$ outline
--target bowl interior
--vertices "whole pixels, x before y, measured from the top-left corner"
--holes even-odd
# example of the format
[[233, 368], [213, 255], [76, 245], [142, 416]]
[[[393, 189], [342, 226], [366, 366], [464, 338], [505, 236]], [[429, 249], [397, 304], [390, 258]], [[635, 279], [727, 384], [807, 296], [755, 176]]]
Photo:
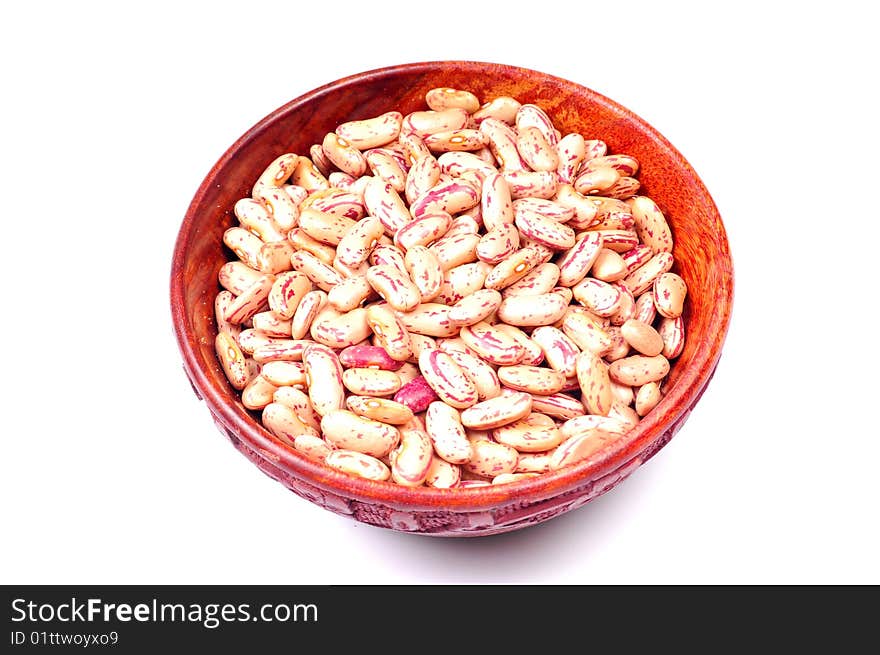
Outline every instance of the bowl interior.
[[[226, 380], [214, 354], [213, 298], [218, 291], [217, 272], [231, 254], [222, 244], [222, 233], [236, 222], [231, 209], [238, 199], [248, 196], [255, 179], [270, 161], [286, 152], [306, 153], [340, 122], [370, 117], [393, 109], [406, 113], [424, 108], [424, 94], [430, 88], [445, 86], [470, 90], [484, 101], [500, 95], [510, 95], [525, 103], [536, 103], [546, 110], [562, 134], [573, 131], [606, 141], [610, 153], [627, 153], [639, 159], [642, 190], [659, 204], [671, 226], [675, 240], [676, 270], [690, 287], [685, 310], [687, 341], [683, 354], [673, 363], [662, 402], [624, 441], [573, 468], [503, 487], [461, 490], [454, 502], [493, 505], [519, 493], [544, 497], [617, 467], [646, 448], [697, 400], [715, 367], [728, 326], [732, 299], [732, 267], [725, 231], [711, 197], [691, 167], [667, 141], [641, 119], [606, 98], [579, 85], [546, 74], [508, 66], [475, 62], [431, 62], [371, 71], [329, 84], [292, 101], [268, 116], [235, 143], [213, 167], [195, 196], [181, 228], [173, 260], [171, 287], [173, 318], [187, 373], [215, 416], [263, 451], [279, 465], [320, 485], [349, 490], [355, 497], [393, 499], [405, 504], [433, 505], [432, 489], [410, 490], [386, 484], [356, 480], [315, 465], [278, 442], [251, 417]], [[450, 504], [450, 496], [442, 493], [444, 506]]]

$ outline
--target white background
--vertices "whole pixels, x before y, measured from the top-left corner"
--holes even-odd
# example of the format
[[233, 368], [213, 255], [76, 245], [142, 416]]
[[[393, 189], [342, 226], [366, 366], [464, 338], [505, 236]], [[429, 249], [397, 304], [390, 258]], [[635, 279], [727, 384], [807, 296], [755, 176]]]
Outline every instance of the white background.
[[[497, 4], [448, 0], [444, 3], [27, 3], [4, 3], [0, 23], [4, 99], [0, 105], [2, 205], [2, 449], [0, 453], [0, 583], [880, 583], [878, 516], [878, 338], [877, 63], [876, 33], [857, 3], [671, 3], [598, 2]], [[343, 519], [301, 500], [258, 471], [220, 436], [183, 374], [170, 322], [168, 279], [173, 242], [188, 203], [208, 169], [237, 137], [274, 108], [322, 83], [396, 62], [468, 58], [520, 65], [571, 79], [615, 99], [653, 124], [687, 157], [710, 189], [727, 226], [736, 268], [735, 314], [718, 373], [683, 430], [661, 453], [615, 490], [574, 513], [511, 535], [473, 540], [439, 540], [394, 533]]]

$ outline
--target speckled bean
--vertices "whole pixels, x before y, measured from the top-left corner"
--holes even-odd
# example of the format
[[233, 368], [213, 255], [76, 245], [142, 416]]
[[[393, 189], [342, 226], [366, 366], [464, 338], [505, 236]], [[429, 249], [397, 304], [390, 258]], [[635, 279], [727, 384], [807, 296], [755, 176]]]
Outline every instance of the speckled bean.
[[647, 356], [652, 357], [661, 354], [663, 347], [663, 340], [659, 333], [650, 325], [634, 319], [630, 319], [621, 326], [621, 334], [630, 346], [640, 353]]
[[517, 113], [521, 106], [520, 102], [509, 96], [499, 96], [483, 104], [472, 116], [476, 121], [481, 122], [489, 118], [504, 122], [509, 125], [514, 125]]
[[313, 429], [316, 435], [320, 429], [320, 417], [312, 406], [308, 396], [303, 390], [297, 388], [286, 386], [279, 386], [275, 391], [273, 395], [273, 402], [284, 404], [291, 409], [301, 421]]
[[639, 296], [635, 303], [632, 318], [647, 324], [652, 325], [656, 317], [656, 310], [653, 299], [653, 293], [649, 291]]
[[503, 366], [498, 369], [497, 374], [500, 381], [507, 387], [519, 391], [525, 391], [532, 394], [547, 395], [559, 392], [565, 384], [565, 376], [559, 372], [545, 367], [522, 365]]
[[364, 201], [370, 215], [374, 216], [380, 220], [389, 237], [412, 220], [409, 210], [395, 188], [389, 183], [378, 177], [371, 177], [366, 184], [364, 195]]
[[668, 359], [673, 359], [679, 356], [683, 350], [685, 341], [685, 332], [684, 323], [681, 316], [673, 319], [665, 318], [661, 320], [658, 328], [658, 332], [663, 340], [663, 348], [662, 355]]
[[302, 300], [312, 287], [310, 280], [304, 274], [293, 271], [288, 271], [278, 275], [271, 286], [267, 299], [270, 309], [282, 319], [291, 319]]
[[218, 332], [227, 334], [237, 341], [242, 331], [238, 324], [228, 322], [225, 318], [226, 313], [229, 306], [236, 297], [229, 291], [224, 289], [217, 294], [214, 303], [214, 317], [216, 326]]
[[476, 254], [479, 259], [489, 264], [496, 264], [517, 251], [520, 244], [519, 232], [513, 224], [501, 223], [480, 238], [476, 250]]
[[332, 187], [328, 189], [313, 192], [303, 200], [300, 209], [311, 208], [324, 213], [342, 217], [357, 221], [363, 218], [367, 212], [362, 193], [339, 188]]
[[433, 454], [425, 479], [425, 485], [429, 487], [440, 488], [452, 488], [459, 485], [461, 474], [461, 470], [458, 465], [452, 464]]
[[425, 145], [434, 153], [441, 153], [457, 151], [474, 151], [487, 145], [488, 140], [484, 133], [475, 129], [462, 128], [460, 129], [438, 132], [429, 135], [424, 138]]
[[613, 326], [620, 326], [635, 315], [635, 299], [629, 289], [620, 282], [615, 282], [611, 284], [620, 292], [620, 303], [616, 312], [608, 318]]
[[435, 401], [428, 406], [425, 418], [427, 431], [437, 455], [451, 464], [465, 464], [470, 460], [473, 454], [472, 444], [466, 437], [457, 409], [443, 402]]
[[620, 254], [612, 250], [603, 247], [599, 252], [591, 268], [591, 275], [597, 279], [606, 282], [614, 282], [625, 278], [629, 272], [626, 263]]
[[556, 171], [559, 165], [559, 156], [554, 146], [549, 143], [540, 129], [534, 126], [528, 126], [518, 131], [516, 144], [520, 156], [533, 171]]
[[238, 390], [243, 390], [251, 378], [245, 357], [233, 336], [225, 332], [219, 332], [215, 338], [215, 351], [225, 375], [232, 386]]
[[472, 382], [477, 392], [477, 400], [481, 401], [498, 396], [501, 392], [499, 379], [494, 369], [488, 364], [476, 356], [460, 350], [450, 350], [446, 353], [458, 364], [462, 371]]
[[310, 402], [317, 413], [322, 416], [331, 411], [341, 409], [344, 405], [344, 387], [342, 381], [342, 368], [338, 358], [331, 349], [315, 344], [304, 347], [302, 357], [307, 377], [306, 381]]
[[483, 221], [487, 231], [494, 229], [504, 224], [513, 224], [515, 219], [510, 189], [506, 179], [499, 173], [492, 173], [487, 176], [482, 184], [481, 206]]
[[581, 389], [583, 401], [587, 409], [591, 414], [607, 416], [613, 399], [611, 390], [608, 365], [596, 354], [586, 351], [578, 356], [576, 370], [578, 382]]
[[243, 198], [235, 203], [233, 210], [242, 227], [251, 232], [265, 242], [283, 241], [286, 237], [284, 232], [271, 217], [265, 205], [251, 198]]
[[603, 167], [611, 167], [618, 171], [621, 175], [631, 177], [636, 175], [639, 169], [639, 163], [635, 158], [628, 155], [619, 154], [611, 155], [597, 156], [586, 161], [582, 170], [592, 170]]
[[577, 345], [561, 330], [555, 327], [543, 326], [535, 329], [532, 333], [531, 338], [541, 349], [550, 368], [560, 373], [566, 378], [576, 375], [576, 358], [580, 351]]
[[[252, 355], [255, 361], [261, 364], [273, 361], [301, 361], [303, 350], [311, 341], [295, 339], [261, 339], [253, 346]], [[244, 333], [243, 331], [241, 341], [244, 342]]]
[[558, 283], [565, 287], [572, 287], [584, 279], [594, 264], [603, 246], [603, 238], [599, 232], [588, 232], [577, 240], [573, 247], [564, 253], [558, 264], [560, 273]]
[[343, 138], [355, 147], [361, 150], [382, 146], [396, 139], [401, 130], [403, 115], [396, 111], [390, 111], [370, 119], [350, 121], [337, 126], [335, 133]]
[[275, 280], [275, 276], [263, 274], [243, 292], [230, 302], [226, 311], [225, 320], [231, 323], [239, 324], [249, 320], [257, 313], [268, 308], [268, 297]]
[[635, 408], [639, 417], [643, 417], [649, 413], [659, 402], [661, 398], [660, 387], [657, 382], [649, 382], [638, 389], [635, 400]]
[[224, 232], [223, 237], [223, 241], [226, 246], [231, 249], [240, 260], [253, 269], [256, 269], [258, 264], [257, 259], [258, 254], [263, 242], [260, 238], [248, 230], [240, 227], [231, 227]]
[[468, 118], [468, 112], [459, 107], [452, 107], [442, 110], [415, 111], [404, 117], [401, 131], [405, 133], [412, 133], [423, 139], [435, 133], [465, 128]]
[[619, 435], [606, 432], [597, 428], [595, 428], [570, 438], [558, 446], [551, 457], [549, 466], [550, 470], [556, 470], [585, 460], [618, 439]]
[[393, 395], [401, 388], [401, 381], [397, 374], [393, 371], [370, 368], [348, 368], [343, 373], [343, 385], [351, 392], [360, 396], [380, 397]]
[[292, 318], [291, 329], [291, 336], [295, 339], [301, 339], [309, 332], [312, 322], [327, 302], [328, 296], [324, 291], [314, 290], [305, 294], [297, 306]]
[[522, 419], [530, 413], [532, 405], [532, 397], [528, 393], [516, 392], [508, 395], [503, 395], [480, 402], [464, 410], [461, 414], [461, 420], [464, 426], [483, 430], [496, 428]]
[[298, 159], [290, 178], [291, 183], [304, 188], [311, 193], [312, 192], [322, 190], [329, 188], [329, 183], [325, 177], [308, 157], [301, 156]]
[[367, 319], [365, 308], [359, 307], [345, 313], [339, 312], [329, 305], [325, 305], [312, 322], [309, 332], [312, 339], [319, 343], [334, 349], [340, 349], [357, 344], [368, 338], [371, 332]]
[[640, 244], [635, 247], [625, 252], [621, 255], [627, 267], [628, 273], [631, 273], [649, 261], [653, 257], [653, 253], [652, 249], [642, 244]]
[[452, 225], [452, 217], [446, 212], [437, 212], [422, 217], [413, 221], [397, 231], [394, 237], [394, 244], [405, 251], [416, 246], [427, 246], [433, 243], [445, 235]]
[[516, 134], [510, 126], [499, 120], [492, 118], [484, 118], [480, 124], [480, 129], [489, 141], [488, 146], [502, 171], [523, 171], [527, 170], [527, 165], [522, 159], [517, 148]]
[[308, 433], [298, 435], [294, 439], [293, 446], [296, 451], [317, 462], [323, 463], [332, 450], [323, 438]]
[[525, 237], [555, 250], [566, 250], [571, 248], [576, 244], [575, 231], [567, 225], [551, 218], [546, 217], [538, 212], [527, 209], [515, 211], [515, 225]]
[[354, 146], [346, 139], [333, 132], [329, 132], [325, 136], [321, 145], [321, 150], [328, 160], [339, 169], [354, 177], [359, 177], [365, 173], [367, 166], [364, 156], [359, 149]]
[[612, 341], [605, 328], [598, 318], [591, 314], [582, 312], [568, 312], [563, 320], [562, 329], [565, 334], [580, 350], [588, 351], [601, 356], [611, 347]]
[[415, 309], [421, 303], [421, 292], [409, 276], [390, 265], [378, 265], [369, 267], [366, 278], [368, 282], [379, 295], [395, 309], [405, 312]]
[[471, 441], [472, 455], [469, 461], [463, 465], [464, 470], [483, 477], [493, 478], [498, 475], [511, 473], [515, 470], [519, 455], [515, 449], [502, 443], [485, 440]]
[[422, 303], [411, 312], [398, 312], [397, 314], [404, 326], [409, 332], [434, 337], [448, 337], [456, 335], [459, 328], [453, 324], [449, 318], [450, 307], [444, 304], [432, 303]]
[[596, 234], [601, 234], [603, 238], [603, 246], [616, 252], [621, 253], [627, 252], [638, 245], [638, 238], [636, 233], [631, 230], [607, 229], [596, 230]]
[[426, 103], [431, 110], [440, 111], [452, 108], [459, 108], [465, 110], [469, 115], [475, 112], [481, 107], [478, 98], [472, 92], [446, 87], [437, 87], [428, 91], [425, 96]]
[[411, 204], [417, 199], [426, 193], [439, 182], [441, 173], [441, 168], [436, 158], [429, 152], [427, 156], [423, 156], [415, 161], [409, 170], [405, 181], [404, 190], [407, 202]]
[[247, 409], [254, 410], [262, 409], [273, 401], [273, 394], [278, 387], [270, 382], [261, 373], [252, 377], [242, 391], [241, 396], [242, 403]]
[[670, 270], [674, 261], [672, 255], [668, 253], [657, 253], [646, 263], [629, 274], [622, 282], [632, 293], [634, 296], [638, 296], [651, 287], [658, 276]]
[[383, 226], [380, 220], [372, 216], [367, 216], [353, 225], [341, 236], [336, 249], [336, 256], [345, 266], [356, 267], [368, 261], [370, 255], [383, 233]]
[[453, 407], [461, 409], [469, 407], [478, 401], [478, 396], [475, 386], [471, 380], [448, 354], [438, 350], [422, 352], [419, 357], [419, 367], [425, 380], [441, 400]]
[[653, 284], [653, 299], [656, 310], [662, 317], [673, 319], [681, 316], [687, 291], [687, 287], [683, 279], [676, 274], [667, 272], [658, 275]]
[[603, 317], [610, 317], [618, 311], [621, 303], [621, 292], [617, 287], [597, 279], [587, 277], [572, 288], [575, 299], [596, 315]]
[[492, 430], [492, 437], [500, 443], [514, 448], [521, 453], [533, 453], [544, 452], [556, 447], [562, 442], [563, 438], [553, 419], [545, 414], [532, 412], [522, 419]]
[[494, 324], [495, 329], [510, 337], [519, 345], [522, 350], [522, 354], [518, 363], [524, 365], [537, 366], [544, 362], [544, 355], [539, 345], [532, 340], [523, 330], [518, 327], [501, 322]]
[[218, 280], [221, 285], [235, 296], [240, 295], [261, 278], [263, 274], [252, 268], [242, 261], [230, 261], [223, 265], [218, 272]]
[[399, 193], [404, 193], [406, 188], [407, 172], [400, 163], [395, 155], [386, 150], [380, 149], [371, 149], [365, 155], [365, 159], [368, 166], [374, 177], [382, 180], [389, 184]]
[[532, 270], [543, 262], [543, 253], [537, 248], [527, 246], [518, 251], [513, 253], [497, 264], [486, 277], [485, 288], [501, 290], [523, 278]]
[[367, 324], [375, 336], [377, 344], [383, 349], [392, 360], [399, 362], [409, 359], [413, 354], [411, 335], [398, 315], [385, 305], [377, 304], [367, 308], [366, 312]]
[[348, 410], [339, 409], [330, 411], [323, 415], [321, 421], [321, 429], [325, 439], [331, 444], [337, 448], [354, 451], [375, 457], [382, 457], [386, 455], [398, 444], [400, 437], [398, 429], [387, 424], [360, 416]]
[[573, 188], [579, 193], [583, 195], [598, 194], [604, 193], [613, 187], [621, 178], [620, 173], [616, 170], [610, 167], [601, 167], [590, 169], [579, 174], [572, 183]]
[[385, 244], [381, 244], [376, 246], [370, 256], [370, 264], [373, 266], [392, 266], [402, 273], [407, 275], [404, 256], [398, 248], [392, 245]]
[[288, 232], [288, 240], [294, 248], [296, 250], [308, 252], [321, 261], [329, 266], [333, 264], [334, 259], [336, 256], [336, 251], [333, 247], [315, 240], [299, 228], [295, 228]]
[[391, 454], [391, 473], [393, 481], [404, 486], [420, 486], [425, 482], [431, 465], [433, 452], [433, 445], [427, 433], [421, 430], [407, 429], [401, 431], [400, 445]]
[[484, 180], [488, 176], [497, 173], [494, 164], [488, 163], [475, 152], [451, 151], [440, 155], [437, 159], [441, 172], [452, 177], [458, 177], [467, 172], [475, 172], [479, 178]]
[[471, 208], [478, 204], [481, 198], [480, 192], [471, 184], [460, 178], [445, 180], [441, 179], [437, 184], [426, 191], [413, 201], [409, 209], [413, 217], [417, 218], [441, 211], [454, 215]]
[[306, 379], [303, 363], [290, 361], [279, 360], [277, 361], [267, 362], [262, 365], [260, 374], [263, 378], [276, 387], [289, 386], [305, 385]]
[[294, 249], [288, 241], [265, 243], [261, 246], [257, 256], [257, 270], [267, 274], [277, 274], [285, 271], [289, 271], [292, 267], [290, 258], [294, 251]]
[[557, 144], [556, 149], [558, 162], [557, 171], [560, 181], [566, 184], [572, 183], [579, 168], [586, 157], [586, 143], [584, 138], [581, 134], [575, 133], [570, 133], [562, 137]]
[[[280, 188], [273, 185], [262, 184], [258, 182], [253, 188], [252, 195], [253, 199], [261, 203], [266, 209], [273, 222], [282, 230], [289, 230], [295, 226], [299, 215], [298, 206], [286, 188]], [[300, 157], [295, 162], [294, 173], [302, 160], [310, 161], [306, 158]]]
[[509, 186], [512, 199], [530, 198], [551, 199], [556, 195], [558, 183], [555, 172], [545, 171], [511, 170], [501, 172]]
[[276, 438], [298, 450], [302, 447], [302, 441], [300, 448], [297, 448], [296, 441], [299, 436], [319, 437], [316, 430], [302, 421], [290, 407], [277, 402], [271, 402], [262, 407], [261, 422]]
[[650, 382], [655, 382], [663, 379], [669, 373], [669, 361], [662, 355], [651, 357], [641, 355], [634, 355], [614, 362], [608, 367], [608, 372], [612, 379], [620, 383], [632, 386], [641, 386]]
[[583, 405], [578, 399], [563, 393], [558, 393], [545, 396], [532, 394], [532, 410], [561, 420], [565, 420], [584, 415], [586, 410]]
[[414, 414], [408, 406], [390, 399], [365, 396], [348, 396], [345, 401], [348, 409], [358, 415], [384, 423], [392, 425], [404, 425], [413, 419]]
[[594, 429], [600, 429], [606, 432], [619, 435], [623, 435], [627, 433], [631, 426], [626, 422], [617, 417], [594, 415], [590, 414], [576, 417], [567, 420], [559, 427], [560, 431], [565, 439], [582, 434], [587, 431]]
[[518, 475], [524, 473], [529, 474], [536, 474], [545, 473], [550, 470], [550, 461], [555, 449], [553, 450], [536, 453], [520, 453], [515, 471]]
[[420, 302], [429, 302], [438, 296], [443, 282], [443, 270], [440, 261], [435, 252], [424, 246], [416, 245], [407, 250], [405, 257], [405, 263], [409, 276], [420, 294]]
[[547, 293], [539, 295], [531, 296], [520, 295], [506, 296], [498, 307], [498, 317], [503, 321], [511, 325], [533, 327], [551, 325], [562, 318], [568, 309], [568, 305], [562, 297], [557, 294]]
[[332, 288], [327, 295], [329, 304], [338, 311], [343, 312], [348, 312], [358, 307], [369, 298], [374, 295], [373, 290], [364, 275], [359, 275], [344, 279], [342, 282]]
[[301, 250], [295, 252], [290, 258], [294, 269], [304, 274], [317, 286], [325, 292], [330, 290], [334, 286], [342, 282], [344, 278], [342, 274], [331, 266], [326, 264], [310, 253], [306, 251]]
[[[506, 287], [503, 291], [503, 297], [516, 296], [540, 296], [550, 293], [556, 286], [560, 275], [559, 268], [556, 264], [549, 262], [539, 265], [518, 281]], [[563, 295], [566, 307], [572, 299]]]
[[388, 480], [391, 475], [391, 471], [383, 462], [376, 458], [359, 452], [340, 449], [331, 451], [325, 458], [324, 463], [330, 467], [355, 476], [374, 481], [381, 481]]
[[499, 365], [512, 365], [520, 362], [524, 354], [523, 348], [513, 338], [486, 322], [479, 322], [473, 325], [461, 327], [460, 335], [466, 344], [488, 362]]
[[569, 220], [569, 225], [576, 229], [584, 229], [589, 227], [596, 222], [597, 210], [595, 205], [586, 197], [578, 192], [569, 184], [560, 184], [553, 198], [553, 201], [563, 206], [573, 209], [575, 213], [573, 218]]

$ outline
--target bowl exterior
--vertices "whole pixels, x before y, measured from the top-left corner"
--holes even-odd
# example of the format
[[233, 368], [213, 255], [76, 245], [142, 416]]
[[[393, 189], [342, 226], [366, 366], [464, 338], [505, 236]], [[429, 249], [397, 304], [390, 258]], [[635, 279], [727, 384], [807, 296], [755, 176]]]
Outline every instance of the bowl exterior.
[[[671, 144], [647, 123], [616, 103], [575, 83], [535, 71], [497, 64], [457, 61], [408, 64], [363, 73], [326, 85], [294, 100], [267, 116], [231, 146], [207, 175], [187, 211], [177, 239], [171, 270], [171, 306], [173, 322], [186, 373], [198, 398], [204, 400], [218, 428], [250, 461], [296, 494], [327, 509], [370, 524], [397, 530], [440, 536], [473, 536], [505, 532], [535, 524], [581, 506], [615, 486], [661, 449], [683, 425], [714, 373], [728, 328], [733, 298], [733, 269], [725, 230], [711, 196], [693, 169]], [[441, 86], [469, 89], [484, 99], [506, 94], [544, 107], [563, 133], [574, 131], [606, 141], [610, 152], [626, 152], [640, 160], [642, 189], [663, 209], [675, 236], [676, 271], [688, 282], [689, 292], [684, 315], [689, 334], [685, 350], [672, 366], [663, 400], [637, 427], [621, 439], [577, 465], [513, 484], [455, 490], [415, 489], [357, 479], [316, 464], [278, 441], [253, 418], [225, 379], [214, 354], [213, 298], [218, 290], [217, 271], [226, 260], [221, 234], [235, 222], [231, 209], [237, 199], [248, 196], [254, 180], [272, 159], [286, 152], [305, 152], [336, 124], [396, 109], [405, 113], [422, 108], [425, 91]]]

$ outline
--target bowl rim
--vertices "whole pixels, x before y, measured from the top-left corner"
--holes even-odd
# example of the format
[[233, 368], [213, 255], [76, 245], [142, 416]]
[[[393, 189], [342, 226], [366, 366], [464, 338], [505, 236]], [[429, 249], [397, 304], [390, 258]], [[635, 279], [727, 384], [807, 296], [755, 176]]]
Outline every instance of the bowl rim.
[[[215, 420], [220, 422], [239, 439], [293, 477], [339, 496], [406, 509], [460, 512], [484, 511], [516, 501], [538, 502], [578, 488], [627, 465], [667, 433], [699, 398], [714, 373], [730, 325], [734, 290], [733, 264], [726, 232], [716, 205], [700, 177], [680, 152], [661, 134], [643, 119], [618, 103], [583, 85], [554, 75], [513, 65], [467, 60], [439, 60], [392, 65], [353, 74], [322, 85], [291, 100], [264, 117], [237, 139], [222, 155], [204, 178], [188, 207], [176, 239], [171, 266], [170, 289], [172, 323], [185, 371], [196, 393], [208, 406]], [[693, 179], [699, 192], [705, 196], [707, 213], [715, 222], [724, 257], [713, 264], [722, 268], [720, 298], [690, 364], [654, 410], [624, 436], [575, 465], [508, 484], [448, 489], [403, 486], [390, 482], [376, 482], [349, 475], [313, 461], [279, 441], [264, 428], [239, 404], [229, 402], [228, 394], [212, 382], [200, 365], [193, 325], [185, 313], [185, 292], [182, 273], [199, 206], [222, 168], [234, 157], [241, 146], [251, 140], [278, 118], [332, 92], [367, 81], [401, 73], [422, 73], [452, 66], [481, 73], [487, 66], [522, 75], [535, 76], [564, 86], [575, 87], [593, 102], [637, 124], [650, 135], [670, 159]]]

